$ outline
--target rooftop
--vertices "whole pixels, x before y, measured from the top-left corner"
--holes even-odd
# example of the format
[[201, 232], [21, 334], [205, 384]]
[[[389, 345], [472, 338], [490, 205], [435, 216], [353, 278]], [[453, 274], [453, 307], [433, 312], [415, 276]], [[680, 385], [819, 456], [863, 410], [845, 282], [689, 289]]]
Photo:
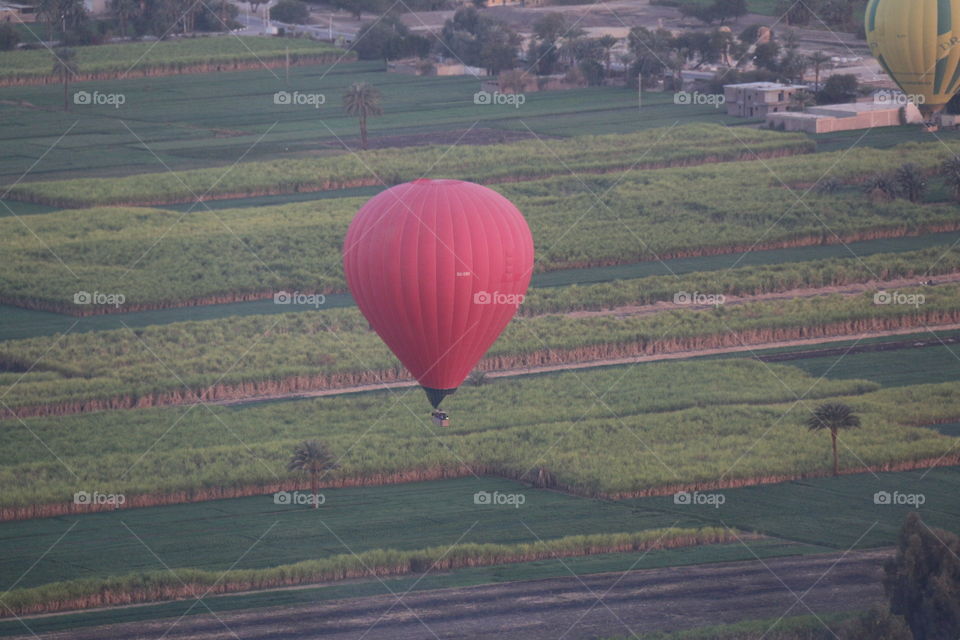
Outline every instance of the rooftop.
[[724, 88], [732, 88], [747, 89], [766, 90], [801, 89], [806, 89], [806, 85], [789, 85], [771, 82], [753, 82], [749, 83], [744, 83], [724, 85]]

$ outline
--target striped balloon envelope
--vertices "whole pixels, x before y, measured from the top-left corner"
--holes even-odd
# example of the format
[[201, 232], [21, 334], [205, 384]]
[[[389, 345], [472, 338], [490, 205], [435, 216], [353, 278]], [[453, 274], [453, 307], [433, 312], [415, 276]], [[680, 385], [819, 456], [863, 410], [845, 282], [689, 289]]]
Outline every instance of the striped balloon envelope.
[[960, 88], [960, 0], [870, 0], [866, 9], [866, 31], [867, 39], [873, 53], [888, 74], [928, 117], [942, 110]]

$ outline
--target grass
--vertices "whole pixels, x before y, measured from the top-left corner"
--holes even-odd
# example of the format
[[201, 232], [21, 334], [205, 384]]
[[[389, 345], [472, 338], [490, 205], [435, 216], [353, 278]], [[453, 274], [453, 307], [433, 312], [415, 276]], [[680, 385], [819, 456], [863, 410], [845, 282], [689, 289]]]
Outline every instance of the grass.
[[[320, 436], [342, 457], [342, 468], [330, 479], [336, 486], [390, 481], [394, 474], [424, 479], [469, 473], [462, 464], [516, 478], [543, 468], [547, 482], [586, 493], [633, 494], [698, 483], [782, 478], [827, 470], [829, 440], [810, 436], [801, 425], [809, 405], [825, 398], [847, 398], [863, 416], [866, 427], [846, 436], [840, 459], [844, 469], [938, 457], [950, 451], [953, 439], [913, 425], [957, 420], [956, 383], [884, 390], [867, 381], [815, 380], [793, 367], [743, 360], [721, 360], [709, 362], [670, 363], [536, 376], [460, 389], [453, 404], [454, 426], [436, 433], [421, 416], [422, 400], [405, 392], [382, 392], [231, 408], [169, 408], [28, 419], [2, 431], [0, 466], [1, 506], [38, 515], [59, 512], [76, 491], [124, 492], [134, 505], [135, 497], [188, 492], [175, 499], [204, 499], [274, 490], [293, 481], [281, 468], [297, 440]], [[144, 497], [142, 505], [156, 504], [161, 497]], [[792, 404], [804, 392], [804, 403]]]
[[[262, 62], [274, 62], [285, 59], [287, 52], [291, 54], [291, 63], [296, 64], [302, 57], [327, 56], [330, 63], [346, 52], [328, 44], [308, 39], [288, 39], [238, 36], [234, 37], [202, 37], [153, 42], [138, 42], [80, 47], [76, 48], [76, 62], [80, 74], [116, 74], [119, 79], [142, 71], [174, 73], [193, 65], [209, 65], [208, 71], [218, 71], [217, 65], [229, 65], [244, 62], [258, 65]], [[8, 83], [44, 79], [51, 75], [52, 56], [47, 49], [31, 49], [0, 52], [0, 83]]]

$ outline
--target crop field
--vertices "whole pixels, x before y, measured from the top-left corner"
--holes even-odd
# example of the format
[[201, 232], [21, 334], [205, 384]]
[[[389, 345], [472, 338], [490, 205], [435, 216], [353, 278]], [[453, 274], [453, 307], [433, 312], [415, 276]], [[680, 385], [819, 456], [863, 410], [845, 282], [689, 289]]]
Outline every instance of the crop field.
[[176, 173], [162, 172], [110, 179], [84, 179], [17, 185], [10, 190], [10, 197], [62, 206], [127, 205], [150, 205], [195, 201], [199, 194], [208, 199], [331, 190], [353, 187], [396, 184], [427, 176], [459, 178], [485, 183], [524, 181], [557, 175], [622, 171], [633, 169], [753, 158], [759, 156], [810, 152], [815, 147], [803, 134], [783, 134], [759, 130], [745, 130], [733, 136], [724, 127], [703, 124], [660, 130], [655, 129], [628, 135], [582, 136], [567, 140], [530, 141], [486, 146], [430, 146], [421, 148], [376, 150], [316, 159], [292, 160], [238, 164], [224, 177], [223, 169], [203, 169]]
[[[247, 579], [246, 589], [270, 587], [271, 577], [282, 575], [289, 585], [299, 580], [316, 581], [308, 571], [331, 565], [348, 572], [355, 558], [339, 558], [345, 552], [343, 540], [374, 570], [433, 547], [438, 555], [458, 545], [436, 572], [455, 568], [457, 560], [482, 551], [504, 554], [523, 547], [531, 554], [538, 545], [560, 556], [575, 552], [578, 544], [611, 544], [616, 537], [591, 534], [630, 529], [632, 544], [658, 540], [664, 548], [674, 539], [689, 541], [695, 535], [713, 537], [700, 562], [736, 559], [722, 543], [729, 527], [773, 537], [766, 541], [738, 534], [760, 556], [892, 546], [907, 508], [873, 503], [873, 493], [883, 490], [924, 494], [924, 518], [931, 526], [960, 527], [960, 512], [953, 497], [960, 483], [960, 467], [948, 467], [931, 471], [869, 474], [724, 490], [725, 502], [718, 508], [674, 504], [672, 497], [655, 497], [615, 502], [601, 502], [539, 490], [497, 478], [469, 478], [383, 487], [327, 490], [323, 510], [276, 505], [266, 496], [81, 516], [60, 544], [52, 545], [67, 525], [59, 518], [0, 524], [0, 536], [12, 551], [0, 566], [0, 577], [21, 574], [39, 553], [53, 546], [24, 582], [22, 589], [5, 596], [5, 601], [16, 608], [60, 603], [98, 588], [116, 590], [115, 598], [150, 576], [157, 589], [176, 580], [156, 558], [188, 581], [232, 569], [225, 582]], [[519, 508], [492, 508], [473, 504], [473, 493], [493, 490], [526, 496]], [[525, 562], [526, 578], [544, 577], [552, 568], [541, 563]], [[786, 517], [781, 505], [789, 500], [792, 515], [803, 513], [803, 526], [796, 527], [796, 517]], [[614, 561], [598, 548], [594, 563]], [[111, 540], [108, 547], [88, 543], [93, 538]], [[432, 527], [411, 526], [425, 519], [431, 520]], [[263, 538], [248, 554], [250, 539]], [[745, 559], [753, 555], [741, 546]]]
[[[5, 302], [62, 312], [89, 313], [110, 309], [73, 305], [74, 292], [91, 289], [124, 293], [127, 310], [170, 306], [187, 302], [223, 303], [267, 296], [279, 289], [332, 292], [344, 289], [339, 257], [341, 241], [350, 220], [364, 198], [336, 198], [271, 207], [185, 213], [143, 208], [105, 208], [65, 211], [31, 217], [29, 230], [18, 219], [0, 219], [0, 245], [17, 258], [0, 267], [0, 292]], [[790, 192], [773, 176], [758, 186], [757, 172], [791, 176], [796, 182], [815, 181], [838, 160], [827, 153], [776, 160], [613, 174], [576, 179], [554, 178], [502, 186], [498, 189], [516, 202], [530, 222], [538, 252], [537, 271], [633, 263], [661, 258], [731, 253], [753, 248], [816, 245], [956, 229], [957, 223], [954, 203], [873, 203], [858, 192], [808, 195], [804, 206], [789, 203]], [[862, 166], [891, 168], [911, 158], [931, 167], [939, 162], [942, 147], [912, 146], [885, 152], [864, 153]]]
[[[563, 270], [535, 274], [520, 313], [525, 315], [581, 309], [600, 309], [649, 301], [670, 301], [677, 291], [715, 291], [727, 295], [772, 293], [792, 288], [849, 284], [864, 281], [865, 274], [881, 279], [914, 276], [931, 276], [951, 271], [954, 266], [960, 232], [944, 232], [917, 236], [883, 238], [839, 245], [818, 245], [690, 258], [678, 258], [605, 267]], [[76, 317], [0, 304], [0, 340], [12, 340], [63, 333], [76, 333], [226, 318], [234, 316], [269, 315], [294, 311], [311, 311], [313, 307], [291, 308], [275, 305], [271, 298], [241, 302], [178, 307]], [[350, 294], [328, 294], [321, 310], [354, 305]], [[681, 277], [665, 278], [671, 273]]]
[[[17, 393], [4, 399], [7, 409], [19, 409], [20, 415], [54, 414], [188, 402], [198, 393], [207, 401], [345, 387], [406, 379], [406, 374], [355, 309], [341, 309], [324, 312], [255, 316], [9, 341], [0, 345], [0, 362], [5, 370], [0, 389], [16, 385]], [[679, 305], [656, 314], [586, 316], [545, 315], [513, 322], [481, 363], [480, 369], [493, 370], [757, 344], [789, 339], [826, 337], [882, 330], [920, 328], [958, 322], [960, 285], [946, 284], [920, 291], [904, 289], [902, 295], [925, 295], [924, 305], [875, 305], [872, 293], [850, 296], [835, 295], [747, 303], [704, 310], [686, 309]]]
[[[244, 62], [259, 66], [263, 63], [285, 61], [288, 51], [293, 65], [303, 58], [316, 62], [332, 62], [344, 55], [348, 59], [353, 55], [328, 44], [308, 39], [277, 39], [239, 36], [235, 37], [204, 37], [152, 42], [141, 42], [81, 47], [77, 48], [76, 62], [81, 76], [115, 74], [119, 78], [146, 72], [154, 74], [181, 72], [194, 66], [202, 66], [204, 71], [219, 71], [218, 66], [226, 68]], [[0, 85], [47, 80], [51, 74], [51, 53], [45, 49], [0, 51]]]
[[[71, 85], [74, 90], [124, 95], [123, 106], [73, 105], [70, 112], [62, 112], [62, 88], [55, 85], [0, 87], [0, 143], [10, 148], [0, 159], [0, 183], [13, 183], [30, 168], [26, 181], [63, 177], [116, 176], [145, 172], [231, 165], [237, 162], [333, 153], [360, 148], [356, 119], [343, 113], [339, 97], [352, 82], [364, 80], [383, 93], [384, 116], [370, 119], [371, 142], [376, 145], [496, 143], [519, 138], [528, 139], [631, 132], [691, 123], [744, 124], [744, 119], [727, 116], [710, 106], [675, 106], [671, 93], [646, 96], [643, 113], [638, 112], [636, 92], [620, 88], [594, 88], [530, 94], [522, 109], [474, 104], [473, 97], [480, 84], [474, 77], [423, 77], [384, 72], [383, 62], [343, 62], [333, 65], [291, 67], [289, 76], [281, 69], [80, 82]], [[322, 107], [274, 105], [275, 92], [321, 93], [326, 99]]]
[[[749, 550], [739, 543], [657, 550], [629, 553], [614, 553], [461, 569], [415, 576], [393, 577], [333, 584], [232, 595], [212, 596], [204, 599], [205, 604], [218, 613], [278, 606], [292, 606], [348, 598], [420, 591], [444, 588], [495, 584], [513, 581], [570, 577], [572, 571], [577, 575], [690, 565], [822, 552], [825, 549], [773, 540], [751, 541]], [[190, 599], [126, 608], [54, 615], [30, 619], [30, 628], [39, 633], [122, 622], [144, 621], [206, 612], [204, 607], [191, 607]], [[0, 620], [0, 636], [18, 635], [23, 632], [22, 624], [13, 620]], [[770, 640], [798, 640], [773, 636]], [[821, 616], [829, 622], [832, 616]]]
[[732, 359], [707, 362], [668, 363], [537, 376], [460, 389], [452, 409], [460, 416], [449, 430], [435, 431], [421, 415], [423, 400], [415, 389], [265, 404], [239, 408], [203, 406], [112, 412], [54, 418], [30, 418], [4, 428], [0, 480], [6, 514], [54, 514], [69, 506], [64, 501], [81, 489], [126, 493], [131, 503], [147, 506], [164, 502], [163, 494], [184, 501], [268, 492], [295, 483], [281, 468], [295, 442], [315, 436], [328, 441], [343, 466], [326, 483], [340, 486], [465, 475], [474, 471], [519, 478], [532, 474], [550, 486], [567, 487], [584, 494], [636, 495], [705, 483], [731, 486], [763, 480], [768, 482], [827, 471], [830, 439], [809, 434], [801, 424], [811, 405], [825, 398], [846, 398], [863, 417], [865, 427], [844, 436], [840, 464], [850, 472], [863, 471], [863, 465], [892, 467], [950, 454], [954, 439], [915, 425], [954, 421], [960, 416], [955, 383], [885, 389], [869, 381], [815, 379], [792, 367]]

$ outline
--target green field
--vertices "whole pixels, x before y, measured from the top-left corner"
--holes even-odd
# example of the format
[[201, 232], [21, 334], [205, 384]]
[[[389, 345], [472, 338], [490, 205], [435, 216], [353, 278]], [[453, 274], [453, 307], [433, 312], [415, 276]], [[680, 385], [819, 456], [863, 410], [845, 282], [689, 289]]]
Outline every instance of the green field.
[[[531, 130], [542, 137], [623, 133], [696, 122], [738, 125], [751, 122], [726, 115], [709, 106], [675, 106], [671, 94], [650, 94], [641, 113], [634, 90], [618, 88], [592, 88], [530, 94], [521, 109], [473, 104], [480, 82], [472, 76], [422, 77], [384, 72], [383, 62], [342, 62], [334, 66], [291, 67], [289, 83], [283, 70], [262, 70], [74, 83], [73, 89], [123, 94], [127, 100], [120, 109], [77, 105], [68, 113], [62, 112], [62, 88], [55, 85], [0, 88], [0, 144], [9, 150], [0, 159], [0, 184], [15, 182], [43, 155], [26, 179], [30, 181], [63, 177], [114, 176], [163, 170], [165, 165], [175, 170], [230, 165], [237, 162], [343, 152], [343, 140], [350, 148], [359, 149], [357, 122], [340, 109], [340, 95], [353, 82], [369, 82], [383, 93], [384, 115], [369, 121], [372, 140], [385, 137], [421, 144], [443, 133], [448, 144], [453, 145], [467, 129], [481, 130], [480, 140], [497, 143], [506, 135], [533, 138]], [[320, 108], [277, 108], [272, 95], [283, 90], [324, 94], [327, 102]], [[68, 134], [51, 150], [58, 137], [69, 130]]]
[[[284, 60], [288, 52], [294, 65], [303, 57], [325, 55], [330, 63], [342, 56], [349, 60], [352, 55], [328, 44], [308, 39], [288, 39], [238, 36], [234, 37], [203, 37], [151, 42], [139, 42], [80, 47], [76, 48], [76, 63], [79, 74], [117, 74], [121, 79], [132, 73], [145, 70], [175, 73], [192, 65], [210, 65], [209, 71], [218, 71], [217, 64], [228, 70], [230, 65], [243, 62], [256, 64]], [[0, 52], [0, 83], [46, 78], [51, 75], [52, 55], [47, 49], [33, 49]]]
[[[640, 553], [616, 553], [514, 564], [453, 570], [448, 572], [432, 572], [425, 575], [360, 581], [309, 588], [288, 589], [239, 595], [207, 596], [204, 600], [206, 607], [191, 606], [192, 600], [90, 612], [60, 614], [28, 619], [30, 628], [40, 633], [98, 625], [176, 617], [207, 612], [206, 606], [218, 613], [278, 606], [293, 606], [340, 599], [447, 588], [501, 583], [511, 581], [569, 577], [572, 572], [579, 575], [618, 571], [649, 569], [782, 556], [825, 552], [823, 548], [771, 540], [750, 542], [750, 549], [738, 544], [659, 550]], [[23, 634], [23, 625], [18, 621], [0, 620], [0, 636]], [[774, 640], [796, 640], [791, 638]]]
[[[774, 243], [779, 246], [829, 243], [950, 229], [957, 225], [954, 203], [873, 203], [857, 190], [830, 195], [809, 193], [805, 206], [789, 206], [789, 193], [768, 169], [797, 183], [813, 181], [832, 168], [836, 176], [852, 181], [874, 169], [895, 167], [910, 159], [930, 168], [946, 156], [942, 147], [910, 145], [887, 151], [855, 150], [846, 155], [818, 154], [760, 162], [744, 162], [585, 177], [575, 180], [556, 178], [500, 186], [498, 190], [518, 204], [530, 223], [537, 248], [538, 271], [639, 262], [674, 256], [734, 252]], [[30, 217], [29, 229], [14, 218], [0, 219], [0, 245], [17, 258], [0, 266], [0, 292], [7, 301], [57, 311], [74, 310], [73, 294], [82, 290], [124, 293], [128, 310], [173, 305], [183, 301], [229, 302], [282, 289], [336, 291], [345, 289], [339, 260], [343, 234], [363, 198], [336, 198], [274, 206], [184, 213], [148, 208], [110, 208], [64, 211]]]
[[[4, 400], [9, 408], [61, 405], [66, 412], [186, 402], [195, 392], [203, 392], [208, 399], [229, 399], [362, 385], [409, 378], [390, 352], [369, 327], [356, 308], [319, 312], [253, 316], [27, 339], [0, 344], [0, 362], [8, 373], [0, 374], [0, 389], [16, 387], [17, 393]], [[923, 305], [874, 304], [873, 292], [851, 296], [836, 295], [745, 303], [698, 311], [675, 305], [656, 314], [584, 316], [546, 315], [512, 322], [487, 354], [486, 368], [511, 369], [542, 365], [775, 342], [793, 338], [807, 339], [889, 329], [907, 329], [955, 322], [960, 296], [960, 284], [946, 284], [920, 290], [903, 289], [902, 295], [924, 295]]]
[[[195, 201], [200, 194], [211, 199], [224, 196], [237, 197], [333, 190], [359, 186], [378, 186], [396, 184], [427, 176], [467, 179], [483, 183], [525, 181], [572, 173], [612, 173], [641, 168], [751, 159], [757, 154], [806, 153], [815, 147], [803, 134], [782, 134], [761, 130], [742, 130], [734, 139], [723, 126], [700, 124], [662, 130], [656, 129], [627, 135], [581, 136], [566, 140], [526, 141], [493, 145], [452, 147], [445, 145], [345, 153], [326, 158], [243, 163], [234, 166], [226, 177], [222, 169], [202, 169], [176, 173], [160, 172], [121, 178], [79, 179], [18, 185], [9, 190], [10, 197], [60, 206], [153, 205]], [[743, 146], [731, 144], [736, 139]]]
[[[792, 367], [735, 359], [700, 362], [666, 363], [535, 376], [460, 389], [452, 405], [455, 417], [452, 428], [435, 432], [421, 416], [425, 405], [417, 391], [378, 392], [232, 408], [175, 408], [109, 412], [54, 418], [31, 418], [2, 432], [0, 475], [4, 507], [35, 505], [38, 516], [81, 490], [147, 495], [192, 489], [196, 498], [214, 498], [222, 488], [236, 487], [240, 492], [291, 481], [281, 467], [293, 445], [304, 438], [321, 437], [343, 458], [331, 482], [348, 484], [376, 474], [405, 473], [409, 479], [468, 473], [464, 465], [518, 478], [531, 470], [543, 469], [557, 486], [570, 486], [582, 492], [635, 493], [655, 488], [732, 478], [756, 479], [816, 473], [829, 463], [829, 440], [808, 434], [802, 423], [809, 407], [820, 399], [844, 397], [864, 416], [865, 427], [844, 436], [841, 465], [855, 472], [867, 464], [941, 457], [949, 451], [955, 440], [929, 429], [912, 426], [957, 420], [956, 382], [879, 390], [875, 382], [849, 380], [817, 380]], [[768, 434], [756, 448], [748, 448], [763, 434]]]
[[[655, 552], [632, 568], [753, 558], [752, 549], [761, 557], [831, 550], [861, 549], [893, 545], [908, 508], [874, 504], [875, 491], [924, 494], [923, 518], [931, 527], [960, 528], [960, 512], [953, 497], [960, 486], [960, 467], [921, 472], [871, 474], [724, 490], [725, 501], [719, 508], [677, 505], [670, 496], [615, 502], [601, 502], [553, 493], [498, 479], [472, 478], [367, 489], [331, 490], [322, 510], [278, 506], [267, 496], [76, 517], [77, 524], [28, 574], [21, 584], [26, 587], [79, 578], [99, 578], [172, 568], [229, 569], [241, 554], [237, 569], [265, 568], [292, 561], [333, 557], [344, 553], [344, 539], [355, 553], [387, 548], [409, 549], [481, 542], [508, 544], [555, 540], [573, 533], [619, 530], [645, 531], [670, 526], [739, 528], [773, 537], [770, 541], [702, 548], [694, 552]], [[11, 551], [0, 566], [0, 577], [19, 576], [68, 529], [65, 518], [0, 524], [0, 537]], [[472, 569], [432, 575], [423, 588], [556, 576], [556, 562], [544, 560], [471, 576]], [[330, 588], [291, 599], [268, 593], [229, 599], [211, 598], [216, 611], [291, 603], [342, 596], [375, 592], [369, 584]], [[612, 554], [566, 562], [577, 573], [628, 568], [624, 561], [640, 559], [635, 554]], [[521, 492], [528, 501], [518, 509], [473, 505], [475, 491]], [[109, 621], [162, 617], [178, 607], [173, 605], [123, 613]], [[260, 536], [263, 540], [243, 555]], [[109, 539], [109, 546], [92, 543]], [[803, 524], [798, 526], [797, 515], [803, 514]], [[426, 519], [432, 526], [419, 526]]]
[[[702, 278], [711, 278], [706, 272], [731, 270], [726, 276], [739, 273], [748, 281], [769, 270], [750, 268], [787, 265], [782, 271], [804, 270], [803, 282], [814, 282], [807, 276], [823, 272], [825, 264], [837, 265], [838, 271], [829, 277], [830, 282], [841, 276], [847, 281], [862, 268], [861, 260], [873, 269], [875, 261], [883, 266], [876, 273], [924, 273], [936, 260], [925, 261], [928, 250], [945, 259], [936, 264], [936, 269], [951, 263], [956, 250], [946, 250], [960, 240], [960, 231], [863, 241], [838, 245], [819, 245], [688, 258], [678, 258], [613, 266], [553, 271], [534, 275], [524, 311], [532, 310], [540, 300], [544, 302], [558, 296], [565, 298], [577, 290], [566, 288], [576, 283], [588, 291], [591, 284], [616, 283], [607, 296], [598, 296], [587, 304], [620, 303], [639, 288], [648, 296], [644, 281], [672, 273], [679, 275], [700, 273], [693, 279], [676, 280], [675, 290], [697, 290], [696, 283]], [[220, 319], [233, 316], [268, 315], [293, 311], [312, 311], [312, 307], [289, 309], [267, 300], [170, 308], [146, 311], [76, 317], [0, 304], [0, 341], [51, 335], [55, 333], [71, 333], [162, 325], [171, 323]], [[346, 294], [329, 294], [322, 310], [354, 305], [352, 298]], [[782, 289], [785, 281], [760, 281], [753, 293]], [[560, 292], [548, 291], [553, 287], [563, 287]], [[708, 288], [723, 280], [719, 276]]]

